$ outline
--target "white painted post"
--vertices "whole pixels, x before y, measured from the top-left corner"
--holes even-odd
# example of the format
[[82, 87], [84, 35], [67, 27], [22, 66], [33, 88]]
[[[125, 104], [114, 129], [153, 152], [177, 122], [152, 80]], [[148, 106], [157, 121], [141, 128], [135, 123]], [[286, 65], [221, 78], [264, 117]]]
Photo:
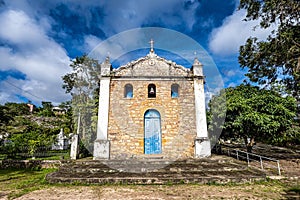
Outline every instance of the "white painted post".
[[281, 171], [279, 161], [278, 159], [277, 163], [278, 171], [278, 175], [281, 176]]
[[72, 137], [71, 147], [70, 156], [71, 159], [76, 160], [78, 156], [79, 150], [79, 144], [77, 143], [79, 143], [78, 139], [79, 141], [79, 136], [78, 134], [74, 134]]
[[263, 163], [261, 155], [260, 157], [260, 162], [262, 171], [263, 169]]
[[77, 159], [79, 152], [79, 141], [80, 125], [81, 115], [79, 111], [78, 118], [77, 129], [77, 133], [73, 135], [71, 141], [71, 145], [70, 158], [75, 160], [76, 159]]
[[100, 83], [100, 89], [99, 102], [98, 113], [97, 132], [97, 139], [106, 140], [107, 140], [108, 129], [108, 125], [109, 105], [109, 95], [110, 77], [107, 77], [103, 78], [102, 76]]
[[193, 66], [194, 82], [194, 90], [195, 102], [196, 124], [197, 136], [195, 140], [195, 157], [199, 158], [203, 157], [207, 157], [211, 155], [211, 149], [210, 140], [208, 139], [208, 135], [206, 117], [205, 101], [204, 84], [203, 65], [199, 62], [197, 58], [195, 58]]
[[247, 151], [246, 155], [247, 157], [247, 163], [249, 167], [250, 164], [249, 159], [249, 155]]
[[202, 83], [203, 79], [201, 82], [195, 78], [194, 83], [195, 104], [196, 114], [196, 119], [197, 137], [200, 138], [206, 138], [208, 137], [207, 126], [206, 118], [205, 101], [204, 87]]
[[110, 155], [110, 143], [108, 139], [108, 128], [109, 110], [110, 88], [110, 75], [111, 65], [109, 61], [109, 58], [107, 58], [104, 63], [101, 64], [101, 75], [100, 82], [99, 103], [98, 112], [97, 133], [97, 137], [94, 143], [94, 147], [93, 158], [95, 160], [105, 159], [109, 159]]

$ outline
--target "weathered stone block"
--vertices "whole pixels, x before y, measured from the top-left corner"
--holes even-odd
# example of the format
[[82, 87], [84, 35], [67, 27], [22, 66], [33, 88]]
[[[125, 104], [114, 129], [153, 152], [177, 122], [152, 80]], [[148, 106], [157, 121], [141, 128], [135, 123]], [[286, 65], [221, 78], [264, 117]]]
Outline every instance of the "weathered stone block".
[[80, 135], [76, 134], [72, 136], [71, 143], [70, 158], [72, 159], [76, 159], [78, 157], [79, 151], [79, 136]]
[[94, 142], [94, 152], [93, 154], [94, 158], [93, 158], [94, 160], [109, 159], [110, 157], [110, 141], [108, 140], [99, 140], [99, 139]]
[[195, 141], [195, 157], [198, 158], [202, 158], [211, 156], [211, 144], [209, 139], [207, 138], [196, 138]]

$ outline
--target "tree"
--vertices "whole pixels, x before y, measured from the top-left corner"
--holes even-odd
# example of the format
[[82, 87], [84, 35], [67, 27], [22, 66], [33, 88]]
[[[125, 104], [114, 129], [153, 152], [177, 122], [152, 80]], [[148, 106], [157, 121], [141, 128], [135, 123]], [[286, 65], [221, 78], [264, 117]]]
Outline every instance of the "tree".
[[62, 88], [66, 90], [66, 93], [71, 93], [72, 95], [75, 93], [87, 91], [87, 92], [96, 85], [98, 85], [99, 79], [98, 73], [99, 75], [100, 73], [100, 66], [97, 60], [90, 58], [86, 55], [83, 55], [83, 56], [75, 58], [70, 65], [71, 69], [72, 67], [72, 72], [65, 75], [62, 78], [64, 82]]
[[[2, 139], [0, 140], [5, 140], [4, 139], [9, 133], [8, 128], [11, 121], [13, 121], [15, 116], [23, 115], [27, 115], [30, 114], [29, 109], [29, 107], [24, 103], [15, 103], [9, 102], [4, 105], [0, 105], [0, 134]], [[1, 144], [1, 141], [0, 142]]]
[[[210, 129], [217, 128], [222, 128], [222, 132], [221, 137], [226, 138], [238, 138], [243, 139], [249, 152], [251, 152], [252, 148], [256, 141], [262, 142], [273, 143], [285, 135], [286, 131], [292, 126], [296, 112], [296, 102], [294, 98], [289, 96], [285, 97], [280, 96], [277, 92], [271, 91], [248, 85], [241, 85], [235, 88], [228, 88], [221, 91], [220, 95], [214, 96], [210, 101], [209, 106], [219, 101], [226, 95], [226, 106], [227, 108], [225, 122], [223, 125], [219, 124], [208, 125]], [[209, 114], [213, 116], [219, 114], [218, 109]]]
[[[253, 37], [248, 38], [246, 44], [240, 47], [239, 62], [242, 68], [247, 68], [248, 70], [247, 75], [251, 81], [271, 87], [282, 84], [285, 88], [285, 92], [290, 94], [296, 98], [298, 105], [300, 105], [300, 22], [300, 1], [294, 0], [240, 0], [240, 4], [239, 9], [247, 9], [246, 21], [255, 20], [260, 20], [260, 28], [267, 28], [273, 26], [278, 26], [268, 37], [265, 41], [259, 41], [257, 38]], [[299, 108], [298, 110], [298, 116], [300, 116]]]
[[7, 136], [7, 126], [10, 121], [13, 120], [13, 114], [12, 116], [10, 112], [9, 114], [9, 108], [6, 106], [4, 106], [0, 105], [0, 137], [1, 135], [0, 140], [0, 146], [2, 142], [2, 139], [3, 141], [6, 134]]
[[[40, 125], [36, 122], [25, 116], [15, 116], [13, 120], [8, 128], [10, 135], [9, 133], [8, 139], [10, 142], [4, 145], [4, 149], [8, 151], [8, 153], [18, 153], [16, 152], [29, 153], [32, 157], [38, 148], [49, 148], [54, 142], [60, 130], [60, 127], [51, 125], [40, 124]], [[52, 121], [48, 123], [53, 123]]]
[[51, 117], [55, 116], [55, 115], [52, 110], [53, 106], [51, 102], [48, 102], [42, 101], [42, 109], [40, 109], [39, 115], [42, 116], [47, 117]]
[[73, 123], [72, 114], [73, 114], [71, 105], [71, 101], [65, 101], [67, 102], [63, 102], [58, 106], [61, 108], [66, 109], [66, 113], [63, 115], [61, 115], [55, 116], [61, 118], [63, 121], [62, 125], [61, 123], [61, 128], [63, 128], [64, 134], [70, 135], [68, 134], [73, 133]]
[[29, 106], [25, 103], [17, 103], [9, 102], [4, 105], [6, 108], [7, 106], [8, 111], [11, 116], [15, 116], [26, 115], [30, 114]]
[[[24, 153], [28, 153], [32, 155], [36, 152], [38, 148], [51, 147], [57, 136], [60, 130], [60, 128], [68, 125], [67, 119], [55, 117], [36, 116], [42, 112], [36, 113], [30, 113], [28, 105], [23, 103], [6, 103], [4, 106], [0, 105], [0, 135], [2, 135], [0, 143], [0, 148], [9, 154], [8, 155], [20, 152]], [[43, 107], [42, 111], [44, 110], [51, 111], [52, 106], [51, 102], [42, 102]]]
[[[100, 77], [100, 70], [101, 66], [97, 60], [90, 58], [86, 55], [75, 58], [70, 65], [72, 72], [67, 74], [62, 77], [64, 83], [62, 87], [66, 90], [66, 93], [71, 93], [72, 97], [72, 107], [73, 117], [74, 129], [79, 129], [80, 136], [83, 141], [86, 145], [90, 145], [95, 140], [96, 134], [97, 121], [98, 105], [99, 89]], [[80, 127], [77, 127], [78, 121], [80, 122]], [[91, 152], [91, 147], [87, 147]], [[77, 118], [80, 117], [80, 120]]]

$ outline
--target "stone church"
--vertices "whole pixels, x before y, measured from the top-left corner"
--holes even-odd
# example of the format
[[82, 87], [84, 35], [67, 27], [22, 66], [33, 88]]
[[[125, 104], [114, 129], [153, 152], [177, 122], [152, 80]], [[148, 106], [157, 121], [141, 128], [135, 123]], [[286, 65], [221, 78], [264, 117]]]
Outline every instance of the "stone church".
[[101, 71], [98, 120], [97, 131], [97, 138], [94, 143], [94, 160], [105, 159], [146, 158], [158, 157], [166, 159], [173, 159], [198, 158], [210, 156], [211, 149], [207, 131], [205, 107], [204, 82], [203, 67], [196, 57], [190, 69], [182, 66], [159, 56], [155, 53], [152, 40], [150, 51], [146, 56], [130, 62], [113, 70], [108, 58], [101, 65]]

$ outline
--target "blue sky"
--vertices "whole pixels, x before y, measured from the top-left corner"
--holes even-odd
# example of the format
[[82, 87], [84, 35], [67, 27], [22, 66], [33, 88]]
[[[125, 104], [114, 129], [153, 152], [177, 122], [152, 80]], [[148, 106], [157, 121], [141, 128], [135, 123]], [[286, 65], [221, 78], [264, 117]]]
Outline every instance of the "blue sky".
[[[106, 0], [90, 0], [86, 1], [78, 0], [0, 0], [0, 104], [10, 101], [17, 102], [23, 102], [28, 99], [37, 104], [43, 101], [50, 101], [56, 104], [71, 99], [61, 87], [62, 83], [61, 77], [70, 71], [69, 65], [71, 60], [78, 56], [92, 51], [98, 44], [119, 33], [135, 28], [158, 27], [170, 29], [186, 35], [200, 44], [213, 59], [224, 81], [225, 87], [239, 85], [245, 79], [244, 72], [240, 68], [237, 60], [239, 46], [243, 44], [249, 36], [255, 36], [263, 40], [269, 34], [270, 30], [252, 29], [258, 22], [244, 22], [245, 10], [237, 10], [238, 4], [237, 0], [143, 0]], [[201, 62], [201, 55], [196, 56]]]

